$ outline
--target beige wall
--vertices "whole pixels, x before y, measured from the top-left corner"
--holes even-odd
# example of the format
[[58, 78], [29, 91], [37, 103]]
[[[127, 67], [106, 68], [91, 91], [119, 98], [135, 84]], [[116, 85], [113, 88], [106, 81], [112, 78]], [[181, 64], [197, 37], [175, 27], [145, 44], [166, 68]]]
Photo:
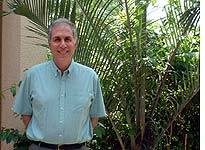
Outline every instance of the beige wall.
[[[22, 132], [24, 131], [24, 127], [22, 123], [18, 117], [15, 117], [11, 109], [14, 99], [11, 94], [9, 90], [12, 84], [16, 84], [23, 78], [24, 70], [35, 64], [37, 64], [46, 60], [46, 50], [41, 47], [33, 45], [34, 41], [26, 37], [26, 35], [32, 35], [24, 26], [29, 23], [25, 18], [15, 15], [11, 15], [3, 17], [2, 32], [2, 69], [1, 80], [3, 93], [7, 99], [2, 100], [1, 111], [1, 127], [12, 128], [18, 129]], [[1, 150], [13, 150], [12, 146], [2, 142], [1, 145]], [[40, 41], [45, 43], [47, 41]]]

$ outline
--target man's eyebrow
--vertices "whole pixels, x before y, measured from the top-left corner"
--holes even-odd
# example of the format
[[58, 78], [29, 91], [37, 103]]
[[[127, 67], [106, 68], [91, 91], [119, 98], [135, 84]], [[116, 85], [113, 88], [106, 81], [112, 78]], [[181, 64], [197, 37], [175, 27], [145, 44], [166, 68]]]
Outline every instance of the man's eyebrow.
[[[65, 38], [72, 38], [72, 36], [68, 35], [68, 36], [63, 37]], [[58, 36], [53, 36], [53, 38], [61, 38], [61, 37], [57, 35]]]
[[52, 38], [60, 38], [60, 36], [56, 35], [57, 36], [52, 36]]

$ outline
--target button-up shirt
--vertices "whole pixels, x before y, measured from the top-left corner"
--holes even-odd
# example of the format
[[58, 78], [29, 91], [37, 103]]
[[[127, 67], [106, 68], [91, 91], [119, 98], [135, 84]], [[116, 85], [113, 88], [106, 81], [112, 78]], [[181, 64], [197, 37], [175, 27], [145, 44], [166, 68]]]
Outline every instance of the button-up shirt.
[[41, 141], [54, 144], [66, 144], [81, 143], [86, 141], [92, 139], [93, 134], [93, 130], [91, 122], [91, 118], [97, 117], [101, 117], [106, 115], [105, 110], [100, 83], [97, 75], [94, 70], [90, 68], [80, 64], [73, 61], [67, 70], [62, 74], [53, 61], [49, 61], [44, 63], [31, 67], [27, 72], [23, 80], [18, 93], [14, 102], [13, 111], [18, 114], [31, 115], [32, 117], [28, 125], [26, 132], [29, 139], [37, 141]]

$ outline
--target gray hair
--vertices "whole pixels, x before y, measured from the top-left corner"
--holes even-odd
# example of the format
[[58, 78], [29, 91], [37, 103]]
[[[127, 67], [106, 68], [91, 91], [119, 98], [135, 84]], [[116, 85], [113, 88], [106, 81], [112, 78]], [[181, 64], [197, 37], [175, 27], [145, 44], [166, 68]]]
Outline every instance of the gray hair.
[[53, 28], [61, 24], [66, 24], [70, 26], [73, 33], [73, 36], [76, 41], [77, 37], [77, 33], [75, 24], [68, 20], [69, 19], [64, 18], [60, 18], [58, 19], [51, 23], [51, 24], [48, 29], [48, 41], [52, 40], [51, 39], [51, 36]]

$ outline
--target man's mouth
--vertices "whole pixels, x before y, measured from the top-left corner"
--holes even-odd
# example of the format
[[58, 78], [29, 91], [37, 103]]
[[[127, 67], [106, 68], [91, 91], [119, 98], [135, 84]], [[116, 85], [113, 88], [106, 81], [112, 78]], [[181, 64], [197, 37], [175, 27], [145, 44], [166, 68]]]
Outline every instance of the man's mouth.
[[62, 50], [64, 51], [60, 50], [59, 49], [58, 53], [64, 55], [68, 53], [70, 51], [66, 50]]

